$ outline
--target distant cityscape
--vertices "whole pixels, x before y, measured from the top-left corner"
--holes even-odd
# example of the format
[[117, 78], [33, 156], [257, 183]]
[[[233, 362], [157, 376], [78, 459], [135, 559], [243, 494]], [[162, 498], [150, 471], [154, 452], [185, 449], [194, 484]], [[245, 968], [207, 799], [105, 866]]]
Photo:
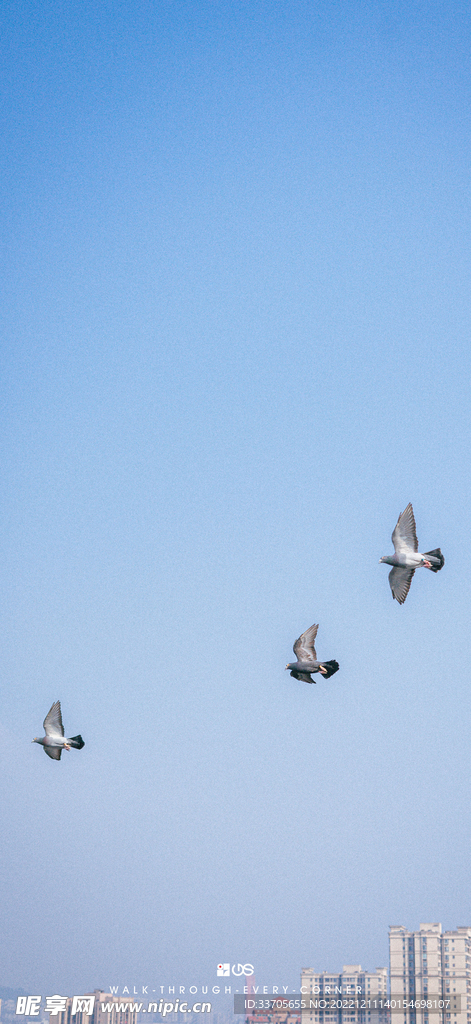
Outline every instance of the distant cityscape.
[[301, 969], [300, 992], [304, 1006], [290, 994], [269, 1001], [265, 996], [245, 1013], [234, 1016], [233, 1008], [225, 1012], [209, 1009], [207, 1003], [198, 1003], [196, 1013], [191, 1006], [186, 1006], [186, 1013], [168, 1003], [164, 1012], [162, 1000], [149, 1003], [98, 990], [84, 995], [59, 999], [55, 1011], [48, 1013], [42, 1005], [39, 1013], [32, 1010], [28, 994], [20, 990], [0, 988], [0, 1024], [135, 1024], [178, 1024], [251, 1024], [471, 1024], [471, 927], [463, 926], [443, 933], [441, 923], [422, 923], [415, 932], [400, 926], [391, 926], [389, 930], [389, 986], [387, 967], [379, 967], [372, 971], [363, 970], [360, 964], [344, 965], [341, 972], [317, 971], [313, 968]]

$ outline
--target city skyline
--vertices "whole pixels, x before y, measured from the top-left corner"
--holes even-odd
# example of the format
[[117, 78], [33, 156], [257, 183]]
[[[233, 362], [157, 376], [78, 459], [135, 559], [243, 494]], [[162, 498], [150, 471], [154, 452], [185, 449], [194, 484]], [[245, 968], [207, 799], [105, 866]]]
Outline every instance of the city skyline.
[[[417, 930], [409, 930], [403, 925], [389, 925], [389, 967], [377, 967], [373, 970], [364, 969], [360, 964], [344, 964], [340, 972], [325, 967], [318, 971], [313, 967], [301, 968], [300, 993], [319, 995], [328, 994], [360, 994], [377, 998], [401, 996], [421, 998], [429, 992], [436, 994], [457, 991], [459, 995], [471, 993], [471, 926], [458, 926], [454, 929], [442, 930], [442, 923], [421, 923]], [[88, 1024], [95, 1012], [100, 1012], [102, 998], [119, 1005], [145, 1005], [144, 997], [148, 997], [149, 1008], [171, 996], [181, 997], [219, 995], [221, 991], [232, 996], [240, 992], [264, 995], [269, 988], [256, 983], [253, 965], [231, 965], [227, 963], [216, 966], [220, 984], [186, 987], [173, 984], [157, 986], [149, 991], [149, 986], [143, 986], [140, 992], [135, 988], [112, 986], [108, 989], [88, 990], [80, 995], [63, 997], [67, 1003], [66, 1009], [58, 1011], [58, 1024], [71, 1024], [71, 1014], [78, 1015], [75, 1024]], [[15, 990], [0, 986], [0, 1006], [15, 996]], [[91, 1010], [75, 1006], [76, 1001], [94, 996], [94, 1004]], [[269, 994], [289, 995], [288, 986], [274, 986]], [[29, 998], [27, 993], [20, 991], [22, 1005]], [[471, 1015], [471, 1005], [469, 1014], [465, 1003], [465, 1022]], [[126, 1024], [124, 1020], [113, 1019], [113, 1024]], [[112, 1024], [101, 1019], [93, 1024]], [[317, 1019], [319, 1014], [303, 1014]], [[404, 1013], [405, 1018], [410, 1021], [411, 1013]], [[242, 990], [233, 983], [244, 984]], [[24, 1008], [19, 1013], [24, 1016]]]

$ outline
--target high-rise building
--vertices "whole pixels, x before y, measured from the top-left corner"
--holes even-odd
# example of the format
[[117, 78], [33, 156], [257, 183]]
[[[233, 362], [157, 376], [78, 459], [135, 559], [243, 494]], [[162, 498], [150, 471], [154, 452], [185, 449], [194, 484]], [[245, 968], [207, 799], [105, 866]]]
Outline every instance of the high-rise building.
[[[80, 1007], [72, 1014], [73, 1004], [73, 999], [69, 997], [66, 1004], [66, 1009], [53, 1016], [49, 1017], [50, 1021], [56, 1020], [56, 1024], [136, 1024], [137, 1020], [136, 1004], [131, 1000], [97, 990], [89, 995], [94, 996], [94, 1004], [91, 1014]], [[87, 1003], [87, 994], [83, 998], [83, 1002]]]
[[387, 1024], [389, 1016], [387, 1009], [378, 1009], [382, 1002], [387, 1000], [387, 968], [379, 968], [374, 972], [363, 971], [360, 965], [345, 965], [341, 973], [335, 974], [328, 972], [316, 972], [312, 969], [304, 969], [301, 974], [301, 994], [307, 997], [312, 1005], [302, 1012], [302, 1024]]
[[459, 927], [454, 931], [442, 932], [441, 923], [421, 923], [418, 931], [409, 931], [401, 926], [390, 927], [390, 982], [391, 1004], [397, 1002], [400, 1009], [392, 1009], [392, 1024], [471, 1024], [471, 927]]

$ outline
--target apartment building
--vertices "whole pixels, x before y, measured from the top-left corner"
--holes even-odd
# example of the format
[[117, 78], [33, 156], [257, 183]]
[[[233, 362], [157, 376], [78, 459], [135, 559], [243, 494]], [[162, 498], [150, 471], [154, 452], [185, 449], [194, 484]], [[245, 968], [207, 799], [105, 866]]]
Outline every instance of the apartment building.
[[360, 965], [344, 965], [342, 972], [338, 974], [330, 972], [316, 972], [312, 969], [304, 969], [301, 974], [301, 993], [307, 997], [312, 997], [310, 1001], [318, 1004], [302, 1011], [302, 1024], [388, 1024], [389, 1016], [387, 1009], [379, 1008], [382, 1001], [387, 1001], [387, 968], [379, 968], [374, 972], [363, 971]]
[[391, 926], [390, 931], [390, 981], [391, 1003], [402, 1004], [401, 1009], [393, 1011], [392, 1024], [471, 1024], [471, 927], [459, 927], [454, 931], [442, 932], [441, 923], [421, 923], [418, 931], [410, 931], [402, 926]]
[[[50, 1024], [55, 1020], [59, 1024], [137, 1024], [137, 1012], [129, 1007], [133, 1006], [132, 1000], [97, 990], [87, 995], [95, 996], [93, 1009], [90, 1014], [80, 1008], [72, 1015], [73, 999], [68, 997], [66, 1008], [50, 1019]], [[83, 996], [85, 1001], [87, 996]]]

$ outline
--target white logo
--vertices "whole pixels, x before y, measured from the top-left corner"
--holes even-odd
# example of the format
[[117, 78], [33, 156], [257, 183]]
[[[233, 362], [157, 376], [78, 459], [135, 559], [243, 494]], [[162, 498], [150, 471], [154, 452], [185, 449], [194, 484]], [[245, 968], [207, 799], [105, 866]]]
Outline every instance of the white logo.
[[[237, 977], [244, 975], [247, 976], [253, 975], [254, 971], [254, 967], [248, 963], [244, 965], [239, 963], [232, 965], [232, 974]], [[217, 975], [227, 977], [231, 975], [231, 965], [228, 963], [221, 963], [217, 965]]]

